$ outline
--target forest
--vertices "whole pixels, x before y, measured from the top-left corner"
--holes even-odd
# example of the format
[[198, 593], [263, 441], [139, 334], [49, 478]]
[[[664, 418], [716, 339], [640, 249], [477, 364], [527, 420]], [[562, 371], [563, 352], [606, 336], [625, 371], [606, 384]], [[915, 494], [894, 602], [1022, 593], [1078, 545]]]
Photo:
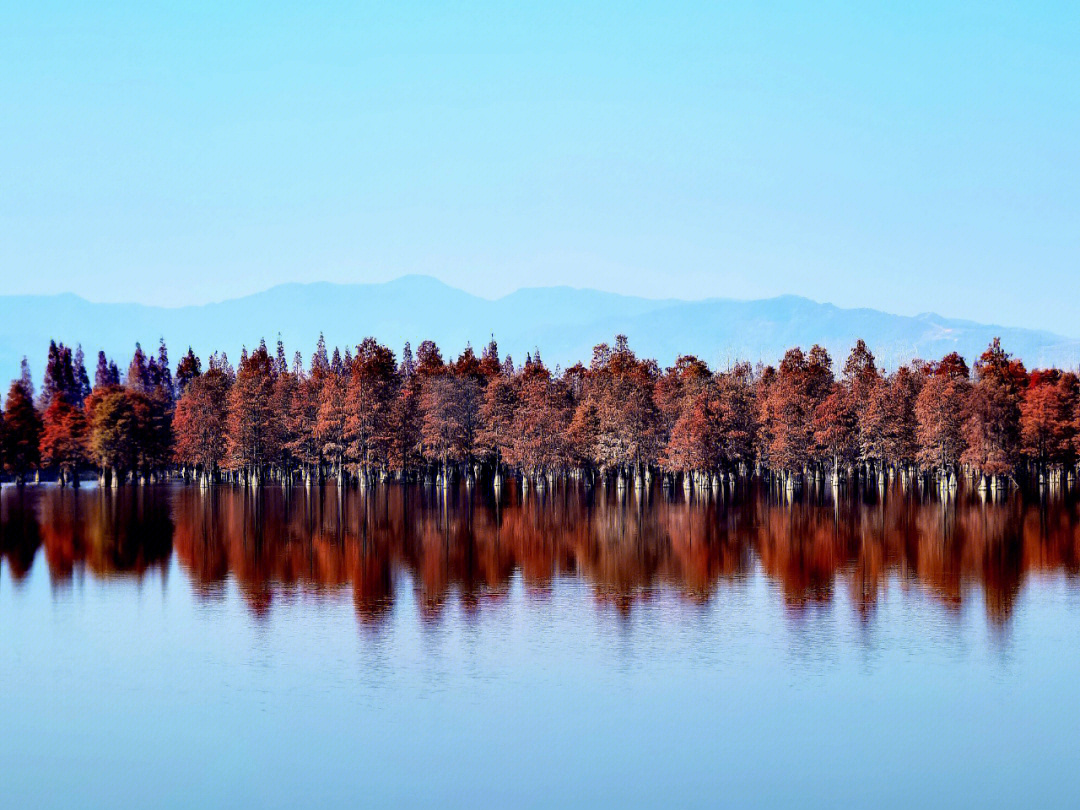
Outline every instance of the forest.
[[51, 342], [40, 392], [24, 359], [21, 377], [12, 382], [0, 414], [0, 456], [7, 479], [20, 486], [44, 477], [72, 487], [89, 475], [107, 487], [175, 479], [197, 484], [370, 486], [385, 480], [405, 480], [441, 486], [460, 480], [501, 484], [509, 478], [542, 489], [570, 476], [589, 485], [644, 486], [660, 475], [665, 485], [716, 488], [755, 476], [791, 490], [809, 481], [855, 482], [898, 476], [951, 490], [964, 479], [981, 488], [1053, 484], [1074, 479], [1080, 446], [1080, 383], [1075, 373], [1052, 368], [1029, 371], [994, 340], [971, 367], [955, 352], [937, 361], [916, 360], [891, 371], [881, 370], [863, 340], [858, 341], [837, 372], [825, 348], [789, 349], [777, 365], [741, 363], [716, 371], [695, 356], [681, 356], [669, 369], [636, 355], [623, 335], [595, 347], [588, 363], [549, 370], [536, 350], [518, 365], [491, 340], [478, 357], [469, 346], [455, 359], [446, 359], [432, 341], [405, 346], [400, 357], [371, 337], [345, 352], [328, 350], [322, 338], [307, 365], [298, 351], [290, 363], [280, 339], [273, 353], [263, 341], [233, 366], [225, 354], [213, 353], [203, 362], [190, 348], [172, 370], [164, 340], [150, 357], [137, 345], [125, 372], [99, 351], [92, 385], [82, 349]]

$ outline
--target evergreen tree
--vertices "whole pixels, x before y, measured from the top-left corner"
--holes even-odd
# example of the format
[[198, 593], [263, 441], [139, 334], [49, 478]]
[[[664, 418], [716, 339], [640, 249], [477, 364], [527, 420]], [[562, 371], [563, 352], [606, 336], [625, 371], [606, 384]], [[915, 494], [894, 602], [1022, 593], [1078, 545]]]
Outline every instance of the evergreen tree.
[[32, 376], [27, 358], [24, 356], [21, 361], [20, 368], [20, 375], [19, 382], [26, 396], [32, 401], [34, 397], [35, 390]]
[[44, 412], [55, 397], [62, 396], [66, 398], [68, 402], [73, 404], [77, 402], [79, 397], [79, 386], [76, 382], [71, 351], [61, 343], [50, 341], [47, 363], [38, 404], [39, 409]]
[[190, 346], [188, 350], [177, 366], [176, 379], [176, 387], [178, 396], [182, 396], [191, 382], [201, 375], [202, 371], [200, 359], [195, 354]]
[[312, 358], [311, 365], [311, 373], [315, 376], [319, 376], [328, 372], [330, 367], [324, 335], [320, 332], [316, 351]]
[[75, 352], [73, 361], [74, 365], [74, 374], [76, 387], [74, 404], [81, 409], [85, 401], [91, 392], [91, 388], [87, 371], [85, 364], [85, 357], [81, 344], [78, 344]]
[[113, 384], [112, 373], [104, 351], [99, 351], [95, 373], [94, 384], [94, 388], [102, 388]]
[[175, 393], [166, 344], [163, 336], [160, 340], [158, 353], [155, 364], [155, 372], [150, 382], [153, 388], [159, 389], [167, 395], [170, 401], [174, 398]]
[[218, 367], [230, 380], [234, 380], [236, 375], [235, 371], [231, 365], [226, 352], [222, 351], [220, 355]]
[[130, 389], [142, 393], [148, 392], [151, 386], [147, 359], [140, 345], [137, 341], [135, 351], [127, 372], [126, 384]]
[[498, 345], [493, 335], [484, 350], [480, 362], [480, 368], [483, 376], [490, 379], [500, 373], [501, 364], [500, 363]]
[[284, 345], [281, 337], [279, 333], [276, 349], [276, 373], [279, 375], [283, 375], [288, 373], [288, 365]]
[[406, 341], [403, 350], [401, 363], [399, 373], [405, 380], [409, 380], [415, 372], [415, 365], [410, 342]]

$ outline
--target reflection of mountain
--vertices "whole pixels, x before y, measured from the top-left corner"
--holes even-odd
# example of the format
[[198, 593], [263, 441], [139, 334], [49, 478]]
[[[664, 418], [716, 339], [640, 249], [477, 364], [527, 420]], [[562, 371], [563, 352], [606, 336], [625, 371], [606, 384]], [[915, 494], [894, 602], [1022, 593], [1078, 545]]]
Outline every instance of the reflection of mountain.
[[165, 568], [172, 548], [201, 598], [221, 599], [226, 581], [233, 578], [253, 610], [260, 614], [298, 593], [334, 599], [349, 591], [362, 622], [377, 622], [391, 606], [404, 576], [413, 582], [422, 617], [437, 622], [449, 600], [468, 612], [480, 610], [485, 601], [503, 599], [517, 574], [530, 594], [541, 597], [560, 576], [581, 576], [599, 601], [625, 613], [660, 591], [673, 592], [695, 603], [707, 600], [720, 588], [737, 587], [757, 566], [776, 584], [789, 611], [831, 602], [838, 588], [861, 613], [871, 612], [890, 580], [916, 587], [951, 609], [978, 588], [993, 621], [1007, 620], [1026, 576], [1034, 572], [1080, 573], [1080, 521], [1074, 501], [1026, 505], [1018, 495], [1000, 505], [961, 500], [947, 506], [894, 492], [879, 503], [875, 497], [780, 504], [758, 495], [729, 501], [668, 499], [659, 487], [642, 503], [636, 495], [572, 490], [523, 497], [515, 487], [504, 492], [498, 505], [491, 496], [462, 490], [443, 499], [429, 491], [392, 486], [365, 493], [328, 488], [288, 493], [270, 487], [256, 496], [238, 489], [201, 490], [177, 487], [113, 492], [3, 489], [0, 552], [16, 578], [25, 577], [41, 545], [52, 579], [63, 582], [81, 568], [99, 578]]
[[856, 338], [863, 337], [888, 368], [917, 355], [934, 360], [955, 349], [972, 359], [998, 334], [1007, 349], [1033, 367], [1055, 363], [1072, 368], [1080, 359], [1080, 342], [1045, 332], [983, 325], [926, 314], [908, 318], [866, 309], [843, 309], [792, 296], [753, 301], [714, 299], [699, 301], [653, 300], [571, 288], [528, 288], [494, 301], [479, 298], [426, 277], [410, 276], [389, 283], [364, 285], [289, 284], [247, 297], [204, 306], [171, 309], [122, 304], [94, 304], [74, 296], [0, 296], [0, 380], [15, 377], [21, 355], [29, 356], [33, 370], [40, 376], [49, 339], [83, 344], [89, 356], [103, 348], [124, 367], [137, 340], [147, 347], [164, 335], [176, 357], [190, 344], [201, 354], [224, 349], [235, 361], [242, 344], [254, 345], [262, 336], [272, 343], [280, 331], [290, 353], [298, 348], [309, 357], [321, 330], [331, 345], [352, 346], [370, 334], [399, 351], [406, 340], [432, 339], [454, 355], [469, 341], [482, 346], [494, 333], [503, 349], [519, 360], [539, 346], [549, 365], [588, 361], [592, 346], [623, 331], [638, 352], [669, 365], [679, 353], [695, 353], [717, 366], [733, 359], [776, 361], [791, 345], [821, 343], [836, 356], [845, 355]]

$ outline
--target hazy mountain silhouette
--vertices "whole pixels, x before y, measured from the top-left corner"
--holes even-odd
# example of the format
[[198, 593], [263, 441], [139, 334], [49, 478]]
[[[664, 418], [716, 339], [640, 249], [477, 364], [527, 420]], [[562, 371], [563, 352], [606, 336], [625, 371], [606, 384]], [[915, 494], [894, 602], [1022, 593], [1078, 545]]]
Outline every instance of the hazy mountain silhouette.
[[775, 362], [789, 346], [821, 343], [831, 352], [838, 368], [856, 337], [863, 337], [887, 369], [914, 357], [935, 358], [954, 350], [973, 360], [995, 335], [1030, 367], [1053, 364], [1072, 368], [1080, 359], [1080, 340], [1035, 330], [986, 325], [928, 314], [908, 318], [869, 309], [844, 309], [794, 296], [745, 301], [718, 299], [695, 301], [645, 299], [592, 290], [557, 287], [523, 289], [494, 301], [480, 298], [424, 276], [407, 276], [387, 283], [344, 285], [323, 283], [281, 285], [257, 294], [213, 304], [175, 308], [89, 302], [74, 295], [0, 297], [0, 374], [5, 382], [17, 375], [20, 357], [28, 355], [36, 381], [40, 379], [50, 338], [72, 345], [82, 342], [91, 376], [98, 349], [104, 349], [124, 370], [137, 340], [148, 351], [155, 351], [160, 336], [166, 339], [173, 365], [190, 344], [201, 357], [213, 350], [225, 350], [235, 364], [243, 344], [253, 348], [264, 337], [272, 350], [280, 332], [290, 359], [297, 348], [308, 362], [321, 330], [330, 346], [353, 346], [368, 334], [391, 346], [398, 355], [405, 341], [435, 340], [447, 356], [456, 356], [469, 341], [478, 352], [494, 333], [503, 354], [510, 352], [518, 363], [538, 347], [549, 366], [588, 362], [593, 345], [624, 332], [637, 352], [669, 365], [679, 353], [695, 353], [717, 367], [739, 360]]

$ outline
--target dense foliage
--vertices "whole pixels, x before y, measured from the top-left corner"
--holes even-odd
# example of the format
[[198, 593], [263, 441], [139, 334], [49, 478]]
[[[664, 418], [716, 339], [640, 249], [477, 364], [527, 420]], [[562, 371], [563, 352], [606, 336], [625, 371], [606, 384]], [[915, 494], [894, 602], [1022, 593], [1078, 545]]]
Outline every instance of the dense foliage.
[[691, 486], [722, 483], [757, 473], [794, 487], [807, 478], [870, 479], [895, 473], [953, 484], [962, 474], [997, 485], [1005, 481], [1052, 480], [1074, 473], [1080, 448], [1080, 384], [1075, 374], [1055, 369], [1029, 371], [994, 341], [971, 367], [955, 352], [936, 362], [914, 361], [887, 374], [863, 342], [857, 342], [837, 376], [827, 350], [791, 348], [776, 367], [741, 364], [716, 372], [696, 357], [682, 356], [668, 369], [636, 356], [620, 334], [613, 345], [596, 346], [589, 364], [550, 370], [536, 353], [519, 365], [500, 357], [494, 339], [478, 358], [469, 347], [455, 360], [446, 360], [434, 342], [405, 347], [400, 363], [391, 350], [369, 337], [351, 351], [328, 350], [322, 338], [307, 367], [298, 352], [290, 364], [280, 340], [273, 354], [263, 342], [234, 368], [224, 354], [212, 354], [204, 363], [189, 349], [172, 374], [164, 341], [153, 358], [137, 346], [123, 381], [116, 365], [99, 352], [92, 389], [81, 351], [51, 343], [43, 383], [37, 402], [28, 367], [11, 386], [0, 419], [0, 453], [5, 471], [19, 484], [42, 469], [56, 474], [61, 483], [78, 482], [80, 471], [95, 470], [106, 485], [176, 475], [207, 484], [225, 479], [254, 486], [271, 481], [369, 484], [391, 477], [444, 482], [460, 478], [517, 476], [540, 487], [566, 475], [619, 484], [644, 482], [658, 473]]

